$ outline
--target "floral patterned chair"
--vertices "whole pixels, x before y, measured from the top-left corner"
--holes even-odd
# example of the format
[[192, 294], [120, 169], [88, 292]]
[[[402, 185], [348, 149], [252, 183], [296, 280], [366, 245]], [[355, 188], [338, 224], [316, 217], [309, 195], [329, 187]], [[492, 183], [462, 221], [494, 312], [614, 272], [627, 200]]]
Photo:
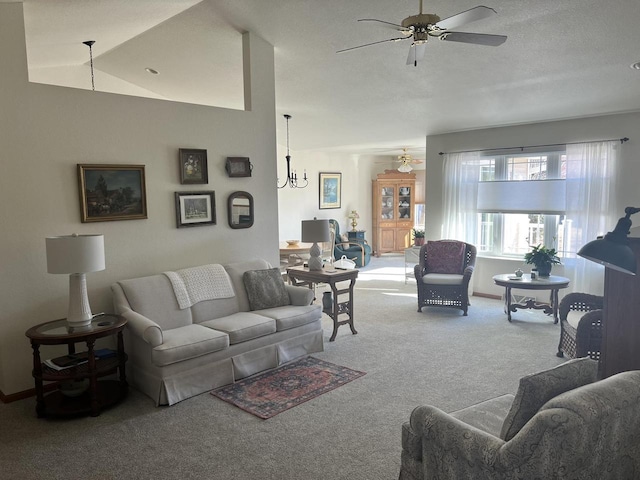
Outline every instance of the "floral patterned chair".
[[504, 395], [450, 414], [431, 406], [418, 406], [402, 429], [402, 450], [400, 480], [499, 480], [561, 479], [584, 480], [640, 479], [640, 371], [627, 371], [596, 382], [598, 362], [589, 358], [571, 360], [549, 370], [523, 377], [516, 395]]
[[468, 291], [470, 279], [474, 269], [476, 257], [476, 247], [468, 243], [454, 240], [440, 240], [438, 241], [429, 241], [422, 246], [419, 253], [419, 264], [414, 266], [414, 273], [417, 285], [418, 301], [418, 312], [422, 312], [422, 307], [429, 306], [451, 307], [461, 309], [466, 317], [468, 310], [469, 302]]

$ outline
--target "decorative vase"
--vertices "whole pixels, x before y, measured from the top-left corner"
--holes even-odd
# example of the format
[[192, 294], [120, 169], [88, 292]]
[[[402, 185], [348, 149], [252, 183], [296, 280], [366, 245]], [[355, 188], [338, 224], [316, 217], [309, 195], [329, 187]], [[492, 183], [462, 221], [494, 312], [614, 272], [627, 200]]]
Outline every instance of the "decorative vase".
[[552, 264], [550, 263], [542, 263], [544, 264], [540, 264], [536, 265], [539, 277], [549, 277], [552, 268]]

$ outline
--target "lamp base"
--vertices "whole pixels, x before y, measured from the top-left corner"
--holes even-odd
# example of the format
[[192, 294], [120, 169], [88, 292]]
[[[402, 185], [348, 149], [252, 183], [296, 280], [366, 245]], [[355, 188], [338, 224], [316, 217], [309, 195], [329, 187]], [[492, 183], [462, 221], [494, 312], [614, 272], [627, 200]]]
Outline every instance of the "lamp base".
[[322, 265], [321, 250], [317, 242], [314, 242], [312, 246], [309, 251], [310, 257], [308, 261], [308, 267], [310, 271], [318, 271], [322, 270]]
[[67, 318], [67, 323], [69, 327], [84, 327], [90, 325], [93, 317], [91, 311], [88, 298], [86, 284], [86, 274], [82, 273], [75, 273], [69, 275], [69, 302]]

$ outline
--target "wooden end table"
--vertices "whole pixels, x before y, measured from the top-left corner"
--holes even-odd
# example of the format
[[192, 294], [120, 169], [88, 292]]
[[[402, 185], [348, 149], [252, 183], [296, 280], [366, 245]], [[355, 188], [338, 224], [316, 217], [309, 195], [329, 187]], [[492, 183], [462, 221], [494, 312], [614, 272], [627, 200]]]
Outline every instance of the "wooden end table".
[[[532, 281], [530, 274], [525, 274], [518, 279], [514, 274], [500, 274], [493, 277], [494, 284], [505, 287], [505, 311], [508, 321], [511, 322], [511, 312], [516, 312], [517, 308], [524, 309], [541, 309], [548, 315], [553, 315], [554, 323], [558, 324], [558, 295], [559, 289], [567, 288], [571, 279], [564, 277], [551, 275], [548, 277], [538, 277]], [[511, 292], [512, 288], [528, 290], [550, 290], [550, 304], [540, 303], [530, 300], [523, 304], [515, 303], [511, 303]]]
[[[300, 286], [307, 286], [313, 290], [314, 284], [325, 283], [329, 285], [333, 294], [333, 304], [331, 310], [326, 309], [322, 311], [331, 317], [333, 321], [333, 332], [329, 341], [331, 342], [335, 340], [339, 326], [348, 324], [353, 335], [358, 333], [354, 327], [353, 298], [353, 292], [355, 283], [358, 273], [358, 269], [344, 270], [328, 268], [318, 271], [311, 271], [306, 267], [299, 266], [295, 267], [287, 268], [287, 275], [293, 285]], [[350, 281], [348, 288], [338, 289], [336, 284], [343, 281]], [[348, 301], [339, 302], [338, 295], [348, 294]], [[347, 315], [347, 319], [343, 320], [338, 320], [341, 314]]]
[[[124, 350], [123, 331], [127, 321], [123, 316], [106, 314], [94, 317], [90, 325], [83, 327], [68, 327], [66, 319], [51, 321], [30, 328], [25, 334], [31, 341], [33, 352], [33, 373], [37, 398], [36, 409], [38, 417], [53, 416], [67, 416], [88, 414], [98, 416], [102, 408], [115, 404], [126, 396], [128, 389], [125, 372], [126, 354]], [[56, 345], [67, 344], [69, 354], [76, 354], [75, 343], [86, 342], [87, 352], [87, 362], [64, 370], [55, 370], [42, 362], [39, 349], [41, 345]], [[43, 382], [48, 381], [75, 381], [89, 379], [89, 389], [77, 396], [64, 395], [59, 389], [45, 396]], [[113, 335], [117, 335], [117, 354], [113, 357], [95, 359], [94, 346], [97, 339]], [[119, 380], [98, 380], [99, 378], [119, 372]]]

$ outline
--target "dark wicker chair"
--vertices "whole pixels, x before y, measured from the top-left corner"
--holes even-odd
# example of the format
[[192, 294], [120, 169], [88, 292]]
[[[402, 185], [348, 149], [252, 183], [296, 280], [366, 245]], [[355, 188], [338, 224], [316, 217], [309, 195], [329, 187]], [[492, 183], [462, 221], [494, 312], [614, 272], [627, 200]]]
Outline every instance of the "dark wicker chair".
[[[572, 358], [589, 357], [599, 361], [602, 339], [603, 305], [603, 297], [582, 293], [570, 293], [563, 297], [559, 305], [560, 325], [561, 329], [557, 355], [559, 357], [565, 356]], [[568, 322], [569, 312], [585, 313], [581, 316], [576, 328]]]
[[[454, 240], [440, 240], [434, 243], [445, 242], [453, 242], [464, 245], [464, 256], [462, 264], [462, 273], [453, 274], [441, 273], [432, 273], [427, 270], [427, 252], [429, 244], [435, 242], [428, 242], [421, 247], [419, 255], [419, 264], [414, 266], [414, 274], [417, 282], [418, 302], [418, 312], [422, 312], [422, 307], [429, 306], [451, 307], [461, 309], [466, 317], [469, 304], [468, 290], [469, 282], [475, 265], [476, 255], [476, 247], [471, 244]], [[454, 267], [455, 271], [461, 267]]]

